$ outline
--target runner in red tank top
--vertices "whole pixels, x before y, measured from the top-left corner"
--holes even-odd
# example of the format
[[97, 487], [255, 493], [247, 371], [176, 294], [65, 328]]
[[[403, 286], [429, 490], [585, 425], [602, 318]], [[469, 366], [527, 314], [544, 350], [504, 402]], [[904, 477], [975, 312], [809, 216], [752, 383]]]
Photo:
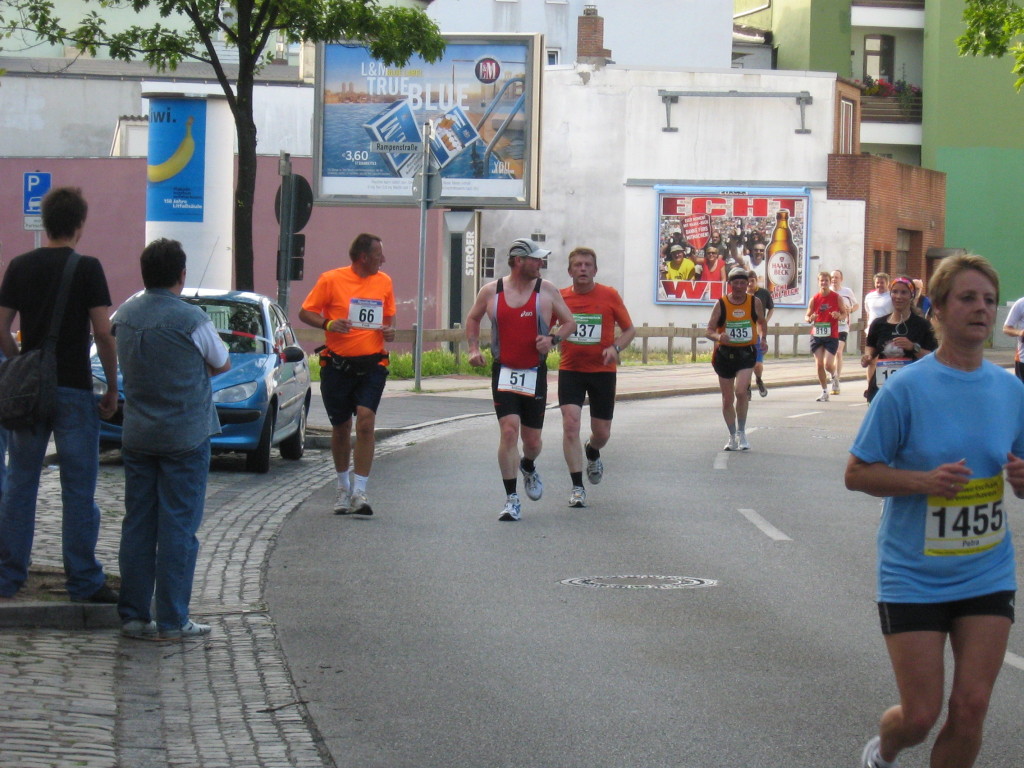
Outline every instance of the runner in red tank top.
[[[500, 428], [498, 459], [507, 501], [498, 519], [504, 521], [518, 521], [521, 516], [521, 505], [517, 490], [517, 467], [522, 472], [527, 496], [535, 501], [541, 498], [543, 485], [534, 463], [541, 450], [541, 438], [546, 402], [547, 372], [545, 360], [552, 348], [575, 331], [573, 316], [553, 283], [540, 278], [541, 261], [551, 253], [528, 238], [514, 240], [509, 251], [510, 276], [483, 285], [467, 317], [466, 328], [471, 364], [479, 367], [486, 363], [480, 348], [480, 324], [485, 315], [490, 319], [492, 331], [492, 392]], [[556, 332], [549, 329], [553, 321], [559, 323]], [[520, 436], [523, 444], [523, 458], [519, 454]]]

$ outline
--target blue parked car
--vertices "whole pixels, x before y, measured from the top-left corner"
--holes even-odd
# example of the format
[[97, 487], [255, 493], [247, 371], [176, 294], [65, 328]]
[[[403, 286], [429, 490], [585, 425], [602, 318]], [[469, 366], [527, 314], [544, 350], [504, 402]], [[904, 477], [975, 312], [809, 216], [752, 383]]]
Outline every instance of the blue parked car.
[[[246, 470], [260, 473], [269, 472], [272, 447], [277, 446], [284, 459], [298, 460], [303, 456], [307, 417], [310, 401], [310, 373], [306, 354], [298, 345], [294, 332], [281, 308], [267, 297], [255, 293], [206, 289], [186, 289], [181, 296], [182, 300], [200, 307], [207, 313], [229, 350], [232, 368], [211, 378], [214, 399], [223, 432], [210, 440], [213, 452], [241, 452], [246, 454]], [[109, 421], [101, 421], [100, 441], [106, 445], [120, 445], [124, 387], [118, 374], [119, 409]], [[91, 360], [95, 391], [101, 395], [107, 387], [99, 357], [94, 354]]]

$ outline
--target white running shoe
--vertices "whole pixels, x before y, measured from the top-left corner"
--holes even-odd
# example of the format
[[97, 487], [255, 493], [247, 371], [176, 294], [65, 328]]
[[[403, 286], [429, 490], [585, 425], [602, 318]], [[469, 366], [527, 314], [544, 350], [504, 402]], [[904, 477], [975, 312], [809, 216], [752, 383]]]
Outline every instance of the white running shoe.
[[840, 394], [840, 381], [837, 375], [833, 375], [831, 379], [831, 394], [836, 395]]
[[160, 630], [159, 635], [162, 639], [178, 639], [198, 637], [211, 633], [211, 625], [201, 624], [189, 619], [180, 629], [174, 630]]
[[604, 472], [603, 462], [600, 457], [592, 461], [588, 459], [587, 464], [587, 474], [588, 480], [591, 485], [595, 485], [600, 483], [603, 477], [603, 470]]
[[365, 491], [354, 490], [350, 497], [350, 505], [349, 514], [363, 516], [373, 516], [373, 511], [368, 501]]
[[145, 621], [141, 619], [131, 619], [123, 623], [121, 627], [121, 634], [123, 637], [136, 639], [156, 638], [158, 634], [158, 624], [154, 621]]
[[736, 434], [731, 434], [729, 440], [722, 450], [727, 451], [735, 451], [739, 450], [738, 438]]
[[[880, 736], [876, 735], [865, 746], [862, 753], [860, 765], [861, 768], [877, 768], [876, 757], [880, 757]], [[892, 768], [897, 768], [899, 762], [894, 760], [891, 764]]]
[[750, 446], [745, 436], [745, 432], [739, 431], [736, 435], [737, 448], [741, 451], [746, 451], [750, 450]]
[[829, 394], [827, 389], [823, 389], [821, 394], [816, 400], [816, 402], [829, 402]]
[[347, 489], [338, 488], [335, 502], [333, 508], [334, 515], [344, 515], [349, 513], [350, 505], [350, 495]]
[[508, 495], [505, 505], [499, 517], [499, 521], [519, 521], [521, 518], [521, 504], [518, 494], [514, 493]]
[[526, 471], [521, 461], [520, 466], [520, 470], [524, 478], [524, 485], [526, 494], [530, 499], [535, 501], [541, 499], [543, 492], [543, 484], [539, 472], [535, 469], [531, 472]]
[[762, 398], [768, 396], [768, 390], [762, 379], [756, 381], [759, 393]]
[[584, 508], [587, 506], [586, 501], [586, 492], [584, 488], [580, 486], [574, 486], [572, 489], [569, 501], [568, 506], [572, 508]]

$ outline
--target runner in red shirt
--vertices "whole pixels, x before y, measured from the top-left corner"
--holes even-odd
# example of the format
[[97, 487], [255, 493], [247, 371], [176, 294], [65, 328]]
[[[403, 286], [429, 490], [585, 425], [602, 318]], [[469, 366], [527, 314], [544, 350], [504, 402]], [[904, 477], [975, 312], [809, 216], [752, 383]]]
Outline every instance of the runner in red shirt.
[[[568, 271], [573, 280], [573, 285], [560, 291], [576, 322], [576, 332], [568, 337], [562, 348], [558, 384], [558, 393], [563, 425], [563, 451], [570, 474], [572, 489], [569, 501], [569, 507], [586, 507], [586, 493], [582, 481], [584, 452], [587, 459], [587, 477], [592, 485], [601, 482], [604, 467], [599, 452], [609, 441], [616, 391], [616, 372], [620, 351], [630, 344], [635, 335], [633, 324], [619, 294], [614, 288], [596, 283], [594, 277], [597, 271], [596, 254], [592, 249], [580, 247], [570, 252]], [[584, 447], [580, 443], [581, 414], [584, 400], [589, 397], [591, 433]], [[616, 324], [620, 330], [616, 339]]]
[[811, 338], [810, 347], [816, 361], [817, 376], [823, 392], [817, 399], [818, 403], [829, 401], [828, 383], [832, 380], [838, 392], [835, 357], [839, 347], [839, 323], [847, 317], [846, 305], [839, 293], [831, 290], [831, 276], [829, 272], [821, 272], [818, 277], [819, 291], [810, 301], [806, 315], [806, 321], [811, 323]]

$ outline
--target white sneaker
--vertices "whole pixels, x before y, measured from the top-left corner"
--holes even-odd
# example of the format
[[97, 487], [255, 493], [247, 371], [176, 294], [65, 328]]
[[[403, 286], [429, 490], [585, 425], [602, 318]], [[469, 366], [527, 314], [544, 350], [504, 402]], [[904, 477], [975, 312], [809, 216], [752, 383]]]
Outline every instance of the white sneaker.
[[750, 450], [750, 446], [745, 436], [745, 432], [741, 431], [736, 434], [737, 449], [741, 451], [746, 451]]
[[521, 460], [520, 466], [520, 470], [524, 478], [524, 485], [526, 494], [530, 499], [535, 501], [541, 499], [543, 492], [543, 484], [539, 473], [535, 468], [533, 472], [527, 472], [524, 468]]
[[[875, 758], [880, 756], [880, 736], [876, 735], [866, 744], [862, 753], [860, 765], [861, 768], [876, 768]], [[898, 761], [893, 761], [890, 765], [894, 768], [898, 767]]]
[[350, 497], [350, 505], [349, 514], [363, 516], [373, 516], [373, 511], [369, 503], [365, 491], [354, 490]]
[[124, 622], [121, 627], [121, 634], [123, 637], [136, 639], [155, 638], [158, 634], [158, 624], [154, 621], [147, 622], [140, 619], [133, 619]]
[[178, 639], [198, 637], [211, 633], [211, 626], [195, 622], [190, 619], [179, 629], [175, 630], [160, 630], [159, 636], [164, 639]]
[[736, 434], [731, 434], [729, 440], [722, 450], [727, 451], [735, 451], [739, 450], [738, 438]]
[[584, 488], [580, 486], [574, 486], [572, 489], [569, 501], [568, 506], [572, 508], [586, 508], [586, 492]]
[[518, 494], [513, 493], [508, 495], [505, 505], [499, 517], [499, 521], [519, 521], [521, 518], [521, 504]]
[[840, 381], [837, 375], [833, 375], [831, 379], [831, 394], [836, 395], [840, 394]]
[[[604, 469], [602, 460], [599, 456], [596, 460], [587, 460], [587, 473], [588, 481], [592, 486], [600, 483], [603, 477], [603, 473]], [[589, 441], [586, 446], [589, 447]]]
[[346, 489], [338, 488], [333, 508], [334, 515], [344, 515], [349, 513], [350, 505], [350, 492]]
[[816, 402], [829, 402], [829, 394], [827, 389], [823, 389], [821, 394], [816, 400]]

